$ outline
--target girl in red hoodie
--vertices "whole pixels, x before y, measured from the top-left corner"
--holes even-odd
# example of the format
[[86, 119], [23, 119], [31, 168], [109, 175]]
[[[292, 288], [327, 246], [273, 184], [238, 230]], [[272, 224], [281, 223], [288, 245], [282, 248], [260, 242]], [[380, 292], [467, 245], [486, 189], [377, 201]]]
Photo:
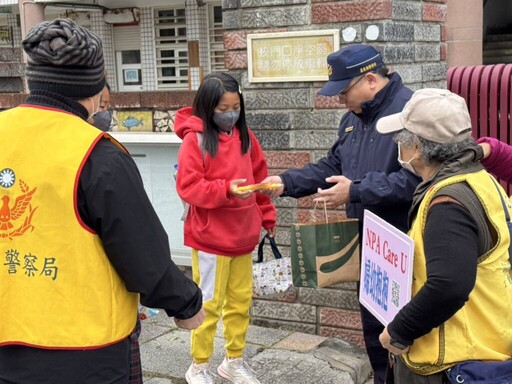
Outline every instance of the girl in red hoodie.
[[273, 237], [276, 223], [276, 210], [267, 195], [237, 190], [240, 185], [258, 183], [267, 177], [267, 167], [263, 152], [258, 141], [246, 124], [244, 102], [239, 85], [233, 77], [224, 73], [207, 75], [198, 90], [192, 106], [180, 109], [175, 116], [175, 133], [183, 140], [178, 157], [177, 191], [181, 198], [191, 205], [184, 226], [184, 243], [192, 248], [192, 264], [193, 278], [203, 291], [203, 305], [206, 312], [206, 318], [202, 325], [191, 333], [191, 352], [193, 362], [186, 374], [187, 383], [214, 383], [209, 370], [209, 360], [213, 352], [214, 339], [218, 320], [222, 317], [224, 330], [226, 357], [217, 370], [219, 375], [234, 383], [259, 383], [242, 358], [249, 321], [249, 311], [252, 299], [252, 252], [259, 241], [261, 226]]

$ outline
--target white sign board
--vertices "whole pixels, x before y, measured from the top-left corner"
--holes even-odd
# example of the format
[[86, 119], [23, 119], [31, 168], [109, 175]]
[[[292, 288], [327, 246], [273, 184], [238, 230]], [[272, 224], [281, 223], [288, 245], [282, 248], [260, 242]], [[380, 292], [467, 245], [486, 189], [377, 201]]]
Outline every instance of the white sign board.
[[414, 247], [414, 243], [411, 238], [368, 210], [364, 210], [364, 216], [360, 288], [360, 302], [385, 326], [391, 322], [400, 309], [411, 299]]

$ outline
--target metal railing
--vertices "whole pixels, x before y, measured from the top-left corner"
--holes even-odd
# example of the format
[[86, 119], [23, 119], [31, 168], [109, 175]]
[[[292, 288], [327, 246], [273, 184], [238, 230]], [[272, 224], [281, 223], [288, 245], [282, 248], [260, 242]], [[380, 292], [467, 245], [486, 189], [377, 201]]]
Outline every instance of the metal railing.
[[[496, 64], [494, 65], [462, 66], [449, 68], [447, 74], [447, 88], [451, 91], [460, 95], [466, 100], [471, 118], [474, 137], [490, 136], [512, 145], [511, 121], [512, 105], [512, 64]], [[506, 183], [501, 182], [510, 195], [512, 187]]]

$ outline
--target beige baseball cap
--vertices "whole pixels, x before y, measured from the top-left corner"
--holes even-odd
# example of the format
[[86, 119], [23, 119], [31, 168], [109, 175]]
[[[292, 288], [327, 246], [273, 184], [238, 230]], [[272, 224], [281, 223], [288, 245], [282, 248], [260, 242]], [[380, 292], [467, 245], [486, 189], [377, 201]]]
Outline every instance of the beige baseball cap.
[[444, 143], [459, 142], [471, 136], [471, 121], [468, 109], [465, 100], [461, 96], [444, 89], [427, 88], [416, 91], [404, 107], [402, 112], [384, 117], [378, 120], [376, 127], [377, 131], [382, 134], [387, 134], [405, 129], [427, 140], [438, 143]]

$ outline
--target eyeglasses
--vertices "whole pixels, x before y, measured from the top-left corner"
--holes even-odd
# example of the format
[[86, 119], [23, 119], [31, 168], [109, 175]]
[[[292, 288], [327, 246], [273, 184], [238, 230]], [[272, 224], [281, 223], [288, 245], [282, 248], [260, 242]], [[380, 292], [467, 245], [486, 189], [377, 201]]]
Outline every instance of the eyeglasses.
[[338, 96], [344, 96], [357, 84], [366, 76], [364, 75], [357, 80], [357, 81], [347, 88], [346, 88], [342, 90], [338, 93]]

